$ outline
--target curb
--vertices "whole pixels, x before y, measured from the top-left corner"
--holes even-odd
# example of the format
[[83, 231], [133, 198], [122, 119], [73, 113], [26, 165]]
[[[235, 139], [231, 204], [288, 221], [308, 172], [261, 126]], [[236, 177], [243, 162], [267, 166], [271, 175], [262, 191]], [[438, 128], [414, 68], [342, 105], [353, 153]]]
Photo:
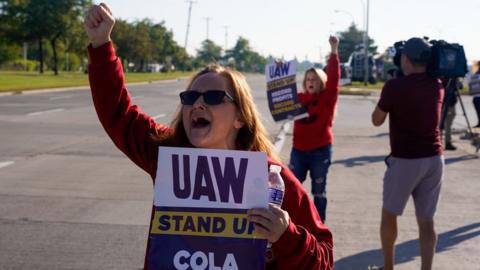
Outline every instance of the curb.
[[[30, 94], [46, 93], [57, 92], [62, 92], [78, 90], [86, 89], [90, 89], [90, 85], [85, 85], [83, 86], [64, 87], [60, 88], [43, 88], [31, 90], [23, 90], [3, 92], [0, 93], [0, 97], [5, 96], [17, 95]], [[134, 86], [139, 85], [156, 84], [163, 83], [176, 82], [184, 79], [187, 77], [180, 77], [176, 79], [162, 80], [149, 81], [129, 83], [125, 85], [127, 86]]]
[[276, 135], [273, 142], [274, 142], [274, 152], [279, 153], [280, 153], [282, 149], [285, 142], [286, 137], [286, 133], [289, 131], [292, 124], [290, 121], [287, 121], [283, 123], [280, 129]]

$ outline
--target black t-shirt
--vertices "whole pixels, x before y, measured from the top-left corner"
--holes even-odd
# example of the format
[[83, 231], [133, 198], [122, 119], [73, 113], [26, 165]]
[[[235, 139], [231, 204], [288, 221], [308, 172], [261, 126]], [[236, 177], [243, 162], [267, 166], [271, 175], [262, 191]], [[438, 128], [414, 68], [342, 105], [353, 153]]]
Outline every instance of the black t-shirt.
[[440, 120], [442, 103], [444, 96], [444, 90], [440, 80], [430, 77], [425, 73], [417, 73], [394, 79], [387, 81], [382, 90], [381, 97], [378, 105], [381, 110], [389, 113], [391, 155], [395, 157], [404, 158], [420, 158], [433, 156], [442, 154], [439, 124]]

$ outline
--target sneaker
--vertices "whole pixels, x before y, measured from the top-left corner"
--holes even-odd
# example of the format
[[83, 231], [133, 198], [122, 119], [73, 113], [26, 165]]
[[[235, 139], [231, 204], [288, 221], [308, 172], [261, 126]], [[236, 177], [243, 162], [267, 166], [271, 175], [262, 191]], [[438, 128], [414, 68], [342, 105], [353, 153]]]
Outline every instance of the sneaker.
[[446, 143], [445, 150], [450, 150], [452, 151], [457, 150], [457, 146], [456, 148], [452, 143]]

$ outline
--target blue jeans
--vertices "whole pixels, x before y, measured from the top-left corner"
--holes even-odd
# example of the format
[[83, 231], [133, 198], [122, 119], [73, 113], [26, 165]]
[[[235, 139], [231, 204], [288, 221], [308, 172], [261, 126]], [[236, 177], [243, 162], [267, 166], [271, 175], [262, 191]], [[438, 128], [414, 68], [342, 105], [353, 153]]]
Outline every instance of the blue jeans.
[[302, 151], [292, 148], [289, 167], [302, 184], [306, 179], [307, 171], [310, 171], [310, 177], [312, 181], [312, 193], [314, 197], [314, 203], [323, 222], [325, 222], [326, 216], [327, 199], [326, 192], [327, 177], [329, 166], [330, 168], [332, 153], [332, 145], [328, 145], [324, 147], [309, 151]]
[[478, 122], [477, 126], [480, 126], [480, 96], [475, 96], [473, 99], [474, 108], [475, 108], [477, 115]]

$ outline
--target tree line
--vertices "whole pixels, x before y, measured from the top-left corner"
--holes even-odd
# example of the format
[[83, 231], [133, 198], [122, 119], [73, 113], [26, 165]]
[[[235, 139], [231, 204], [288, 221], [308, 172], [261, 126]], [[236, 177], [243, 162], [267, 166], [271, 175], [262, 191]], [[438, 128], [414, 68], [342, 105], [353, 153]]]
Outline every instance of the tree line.
[[[38, 70], [41, 74], [47, 69], [52, 70], [56, 75], [60, 71], [74, 71], [85, 70], [88, 61], [86, 49], [88, 42], [83, 26], [83, 15], [92, 4], [92, 0], [0, 0], [0, 69]], [[128, 71], [141, 72], [152, 71], [152, 65], [161, 66], [162, 71], [181, 70], [193, 70], [210, 63], [218, 63], [236, 68], [241, 71], [252, 72], [263, 72], [267, 61], [265, 57], [254, 51], [245, 37], [239, 37], [233, 47], [226, 50], [211, 40], [207, 39], [203, 41], [195, 56], [189, 55], [186, 50], [175, 41], [172, 31], [167, 29], [164, 22], [157, 23], [148, 19], [144, 19], [131, 22], [118, 18], [112, 34], [117, 53], [124, 60], [124, 69]], [[353, 25], [345, 31], [338, 33], [340, 40], [339, 50], [342, 62], [346, 61], [357, 45], [362, 42], [363, 33]], [[373, 40], [369, 39], [370, 51], [375, 52], [376, 48], [373, 44]], [[22, 58], [28, 56], [26, 61]]]
[[[57, 75], [60, 70], [71, 71], [85, 70], [87, 62], [87, 55], [86, 48], [88, 41], [83, 28], [83, 17], [85, 13], [92, 4], [92, 0], [0, 0], [0, 68], [7, 69], [36, 70], [42, 73], [47, 69], [51, 70]], [[266, 59], [258, 53], [252, 50], [247, 39], [240, 37], [233, 48], [225, 51], [211, 40], [203, 41], [195, 56], [189, 55], [186, 50], [175, 41], [172, 31], [167, 29], [164, 22], [156, 23], [148, 19], [144, 19], [131, 22], [122, 19], [118, 19], [112, 34], [117, 53], [124, 60], [124, 68], [128, 71], [146, 72], [151, 70], [153, 64], [161, 65], [163, 71], [180, 70], [190, 70], [201, 67], [210, 63], [219, 63], [231, 66], [241, 71], [263, 71]], [[27, 62], [23, 60], [24, 55], [28, 56]]]

